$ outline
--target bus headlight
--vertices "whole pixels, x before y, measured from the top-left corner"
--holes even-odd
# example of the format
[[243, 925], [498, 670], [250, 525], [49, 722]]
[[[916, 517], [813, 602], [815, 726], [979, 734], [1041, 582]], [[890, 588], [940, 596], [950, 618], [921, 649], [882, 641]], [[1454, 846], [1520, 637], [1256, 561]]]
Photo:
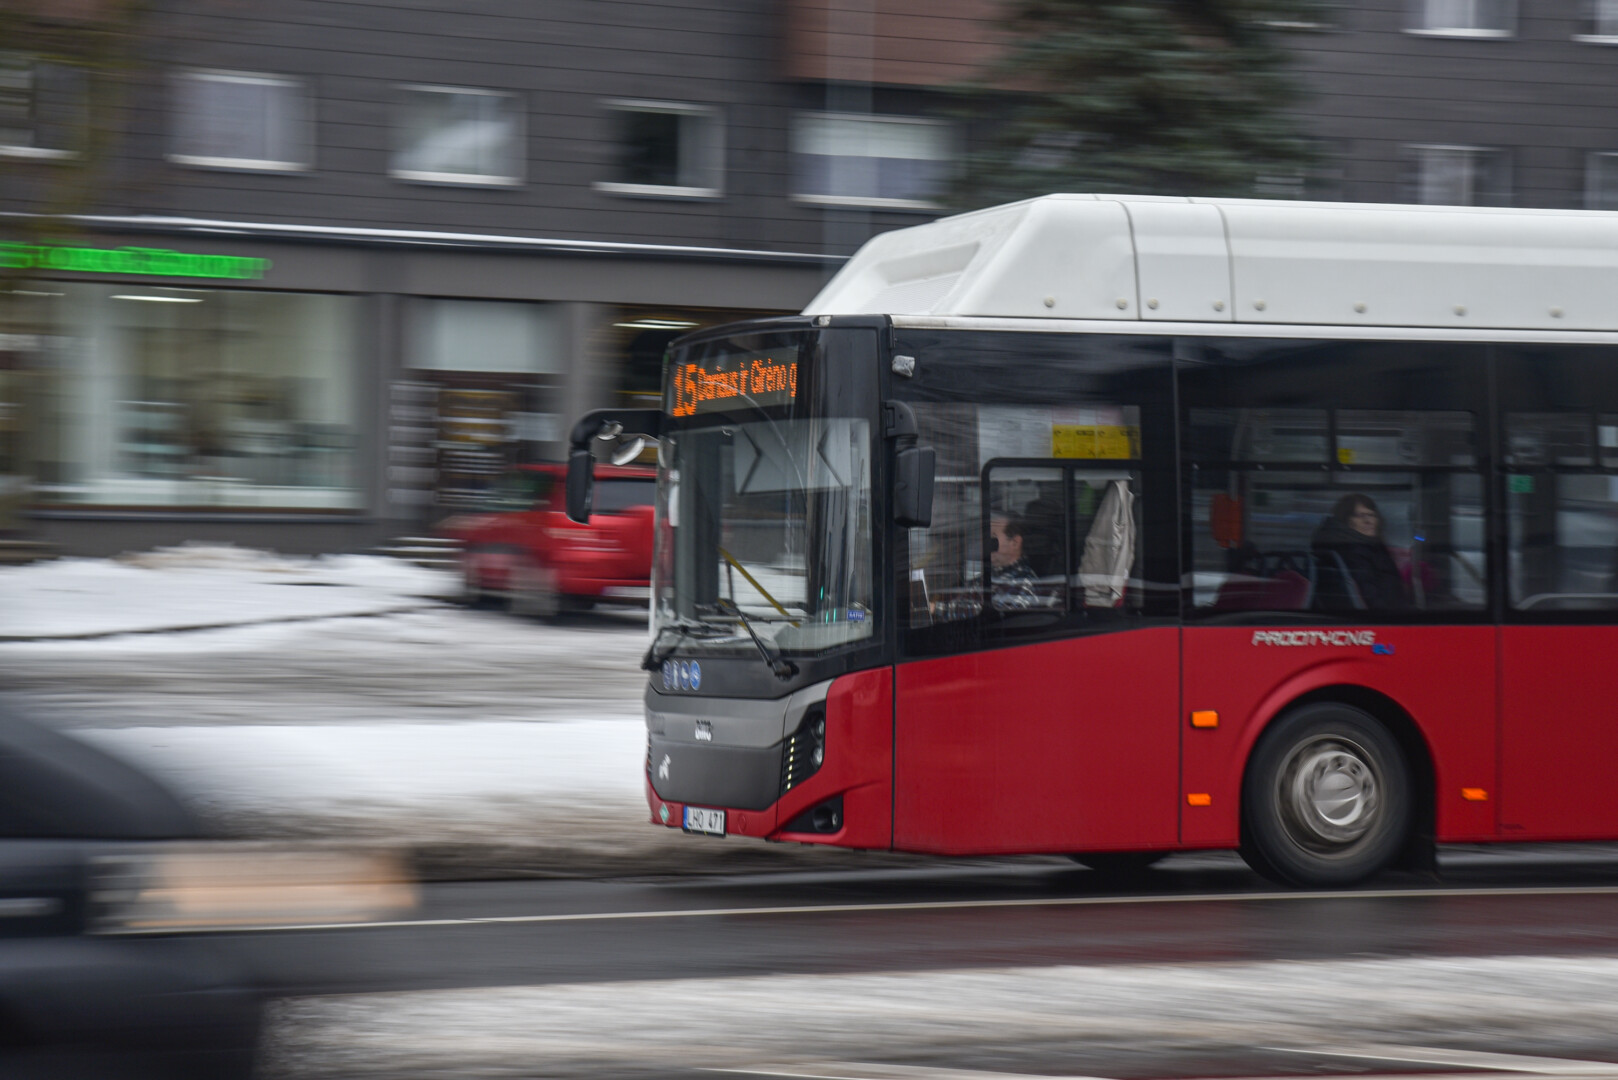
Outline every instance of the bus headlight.
[[826, 725], [823, 706], [812, 707], [795, 731], [784, 740], [783, 747], [781, 792], [784, 794], [814, 774], [825, 761]]

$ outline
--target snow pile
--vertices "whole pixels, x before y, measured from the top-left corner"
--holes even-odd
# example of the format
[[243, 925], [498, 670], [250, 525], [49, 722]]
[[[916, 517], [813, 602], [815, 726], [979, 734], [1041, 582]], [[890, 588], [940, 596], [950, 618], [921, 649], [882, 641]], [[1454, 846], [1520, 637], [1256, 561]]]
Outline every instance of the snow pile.
[[[1223, 1052], [1251, 1053], [1254, 1047], [1294, 1048], [1301, 1053], [1357, 1045], [1364, 1056], [1456, 1040], [1512, 1054], [1545, 1042], [1605, 1044], [1618, 1023], [1618, 1005], [1610, 992], [1618, 967], [1612, 957], [1459, 957], [994, 968], [623, 981], [345, 995], [285, 1000], [273, 1008], [269, 1078], [464, 1080], [481, 1077], [682, 1075], [698, 1071], [810, 1077], [988, 1077], [988, 1073], [833, 1063], [948, 1059], [953, 1053], [1074, 1048], [1140, 1057], [1143, 1048], [1170, 1048], [1216, 1061]], [[1564, 1076], [1611, 1076], [1613, 1069], [1574, 1060], [1550, 1069], [1542, 1059], [1519, 1058], [1519, 1071]], [[1319, 1068], [1300, 1056], [1299, 1074]]]
[[643, 789], [645, 612], [606, 610], [556, 626], [422, 599], [454, 588], [454, 577], [383, 558], [350, 555], [305, 559], [230, 547], [191, 545], [112, 560], [69, 560], [0, 572], [0, 689], [30, 715], [143, 765], [218, 827], [238, 836], [326, 838], [405, 849], [429, 877], [480, 877], [516, 874], [662, 873], [847, 858], [747, 841], [704, 840], [650, 825]]
[[200, 629], [256, 623], [378, 614], [419, 608], [455, 594], [454, 576], [382, 557], [353, 555], [300, 558], [222, 545], [187, 545], [124, 557], [117, 560], [70, 559], [0, 570], [0, 640], [90, 638], [121, 634]]

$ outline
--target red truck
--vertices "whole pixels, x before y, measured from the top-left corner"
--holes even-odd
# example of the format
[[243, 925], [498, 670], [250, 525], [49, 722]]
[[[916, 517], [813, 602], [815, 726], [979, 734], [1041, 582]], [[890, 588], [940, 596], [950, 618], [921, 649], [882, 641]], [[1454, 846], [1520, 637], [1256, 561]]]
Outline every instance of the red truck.
[[653, 506], [656, 488], [655, 469], [632, 466], [596, 465], [594, 511], [588, 524], [577, 524], [566, 517], [563, 494], [566, 466], [558, 463], [514, 466], [499, 479], [484, 510], [447, 519], [439, 531], [462, 542], [461, 564], [466, 602], [474, 605], [505, 602], [515, 614], [548, 619], [564, 612], [586, 610], [598, 603], [646, 605], [653, 548]]

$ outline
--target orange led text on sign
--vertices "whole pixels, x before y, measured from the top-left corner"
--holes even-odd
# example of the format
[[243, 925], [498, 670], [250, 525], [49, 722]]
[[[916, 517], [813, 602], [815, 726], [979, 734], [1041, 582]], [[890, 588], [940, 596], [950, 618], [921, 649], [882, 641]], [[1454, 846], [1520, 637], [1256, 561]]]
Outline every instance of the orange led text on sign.
[[732, 401], [749, 403], [763, 395], [771, 395], [772, 403], [795, 396], [797, 384], [797, 362], [781, 362], [766, 357], [744, 361], [736, 371], [720, 372], [705, 371], [699, 364], [688, 363], [678, 366], [672, 376], [672, 415], [679, 417], [690, 416], [708, 406]]

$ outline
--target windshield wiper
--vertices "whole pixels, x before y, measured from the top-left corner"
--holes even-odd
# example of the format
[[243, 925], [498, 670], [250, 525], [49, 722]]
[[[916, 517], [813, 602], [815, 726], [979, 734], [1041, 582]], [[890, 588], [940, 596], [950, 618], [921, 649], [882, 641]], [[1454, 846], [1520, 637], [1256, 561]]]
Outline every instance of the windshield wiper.
[[789, 680], [798, 673], [797, 665], [781, 656], [778, 650], [773, 649], [765, 643], [736, 603], [728, 598], [720, 597], [715, 600], [714, 608], [724, 615], [734, 617], [746, 631], [777, 678], [783, 681]]
[[[683, 619], [677, 619], [660, 626], [640, 665], [643, 670], [656, 671], [678, 646], [681, 639], [687, 637], [712, 637], [730, 633], [725, 629], [705, 622]], [[660, 652], [659, 647], [665, 634], [675, 632], [675, 638]]]

